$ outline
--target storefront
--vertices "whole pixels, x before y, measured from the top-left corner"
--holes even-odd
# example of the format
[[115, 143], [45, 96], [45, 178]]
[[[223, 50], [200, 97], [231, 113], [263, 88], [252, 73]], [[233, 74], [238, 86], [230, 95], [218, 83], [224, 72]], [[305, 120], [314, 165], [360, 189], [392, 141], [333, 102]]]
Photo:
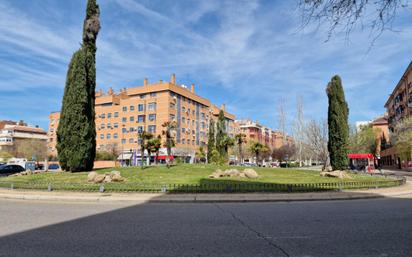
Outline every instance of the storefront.
[[372, 154], [353, 153], [348, 155], [350, 162], [350, 169], [352, 170], [363, 171], [372, 172], [375, 168], [375, 159], [373, 154]]

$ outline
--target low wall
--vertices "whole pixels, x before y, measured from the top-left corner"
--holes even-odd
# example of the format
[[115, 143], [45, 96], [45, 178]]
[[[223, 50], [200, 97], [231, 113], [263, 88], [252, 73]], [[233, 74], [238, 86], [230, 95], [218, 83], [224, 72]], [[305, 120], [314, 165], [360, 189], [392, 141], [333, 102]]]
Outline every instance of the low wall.
[[117, 167], [118, 165], [119, 164], [115, 161], [95, 161], [94, 164], [94, 169], [109, 168]]

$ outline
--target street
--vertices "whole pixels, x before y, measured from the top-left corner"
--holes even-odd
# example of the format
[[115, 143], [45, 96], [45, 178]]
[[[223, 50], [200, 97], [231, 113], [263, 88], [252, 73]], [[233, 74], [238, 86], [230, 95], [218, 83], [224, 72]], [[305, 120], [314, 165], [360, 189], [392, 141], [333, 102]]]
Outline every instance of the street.
[[265, 203], [218, 203], [189, 204], [179, 203], [149, 203], [137, 205], [125, 204], [36, 202], [22, 201], [0, 200], [0, 256], [174, 256], [178, 257], [189, 256], [317, 256], [410, 256], [412, 251], [412, 198], [402, 198], [343, 201]]

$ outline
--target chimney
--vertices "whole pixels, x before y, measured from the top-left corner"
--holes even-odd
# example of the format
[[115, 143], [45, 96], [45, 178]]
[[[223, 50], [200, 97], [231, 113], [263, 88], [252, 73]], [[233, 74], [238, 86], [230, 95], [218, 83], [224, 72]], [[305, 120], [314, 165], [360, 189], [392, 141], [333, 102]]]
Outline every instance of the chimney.
[[221, 110], [225, 111], [225, 104], [222, 104], [221, 106]]
[[162, 84], [163, 82], [163, 80], [159, 80], [159, 83]]
[[191, 86], [191, 92], [194, 93], [195, 93], [195, 86], [193, 83]]
[[174, 85], [176, 85], [176, 75], [173, 73], [171, 77], [171, 79], [170, 83]]
[[109, 96], [110, 95], [113, 95], [113, 90], [111, 86], [108, 91]]
[[148, 79], [146, 77], [144, 80], [144, 86], [148, 86]]

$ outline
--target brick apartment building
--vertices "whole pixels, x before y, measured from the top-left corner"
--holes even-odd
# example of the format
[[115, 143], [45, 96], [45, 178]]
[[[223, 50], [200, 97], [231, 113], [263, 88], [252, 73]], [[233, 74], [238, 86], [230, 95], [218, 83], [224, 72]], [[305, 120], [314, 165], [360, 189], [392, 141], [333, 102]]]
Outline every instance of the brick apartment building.
[[246, 142], [252, 141], [256, 141], [262, 144], [266, 145], [272, 149], [277, 149], [285, 145], [290, 144], [288, 145], [295, 143], [292, 137], [283, 134], [282, 132], [276, 131], [264, 126], [257, 122], [249, 120], [236, 120], [235, 122], [238, 132], [242, 133], [246, 135]]
[[[162, 123], [169, 121], [175, 121], [177, 125], [175, 136], [176, 145], [174, 151], [174, 155], [192, 156], [200, 146], [205, 146], [207, 142], [208, 127], [210, 119], [216, 120], [221, 109], [224, 111], [227, 124], [227, 132], [233, 136], [235, 129], [234, 125], [235, 115], [226, 112], [224, 104], [219, 108], [206, 99], [196, 94], [194, 84], [189, 88], [183, 85], [176, 84], [176, 77], [173, 73], [170, 82], [158, 81], [151, 84], [146, 78], [142, 86], [121, 89], [117, 94], [110, 88], [107, 93], [100, 91], [96, 92], [96, 101], [95, 105], [96, 117], [96, 132], [97, 150], [107, 150], [115, 148], [119, 151], [130, 153], [135, 150], [139, 151], [140, 147], [139, 132], [146, 131], [156, 135], [162, 135], [162, 143], [166, 140], [162, 134]], [[50, 155], [57, 156], [56, 145], [57, 138], [56, 133], [59, 121], [60, 112], [54, 112], [50, 114], [48, 150]]]
[[[412, 115], [412, 61], [407, 68], [394, 89], [390, 95], [385, 105], [388, 115], [388, 123], [389, 131], [393, 132], [394, 128], [399, 121], [404, 118], [411, 117]], [[390, 147], [382, 151], [381, 154], [382, 164], [385, 166], [398, 168], [405, 169], [412, 169], [412, 156], [406, 160], [402, 160], [397, 153], [396, 147]]]

